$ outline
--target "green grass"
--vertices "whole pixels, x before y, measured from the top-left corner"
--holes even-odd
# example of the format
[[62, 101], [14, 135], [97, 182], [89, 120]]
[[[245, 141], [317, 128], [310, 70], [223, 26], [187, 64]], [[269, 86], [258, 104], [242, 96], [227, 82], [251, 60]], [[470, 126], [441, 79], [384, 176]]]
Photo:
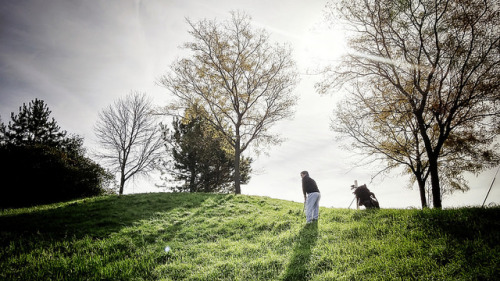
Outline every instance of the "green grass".
[[[237, 195], [162, 193], [101, 197], [24, 209], [4, 210], [0, 216], [0, 280], [500, 280], [500, 208], [468, 208], [445, 210], [404, 210], [384, 209], [376, 211], [321, 208], [319, 224], [306, 225], [301, 204], [264, 197]], [[172, 249], [168, 254], [164, 250], [167, 245]]]

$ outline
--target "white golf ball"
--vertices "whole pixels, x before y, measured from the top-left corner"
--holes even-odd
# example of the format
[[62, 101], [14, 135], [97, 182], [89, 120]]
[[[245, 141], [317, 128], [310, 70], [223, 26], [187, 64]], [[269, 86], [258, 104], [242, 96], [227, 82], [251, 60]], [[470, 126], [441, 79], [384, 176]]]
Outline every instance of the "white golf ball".
[[168, 246], [165, 247], [165, 251], [167, 254], [170, 250], [170, 247]]

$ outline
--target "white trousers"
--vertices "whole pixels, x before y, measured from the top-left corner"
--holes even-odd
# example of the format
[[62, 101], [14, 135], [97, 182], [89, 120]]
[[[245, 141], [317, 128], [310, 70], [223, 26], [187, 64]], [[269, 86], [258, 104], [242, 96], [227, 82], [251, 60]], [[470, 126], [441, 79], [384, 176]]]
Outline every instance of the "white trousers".
[[319, 192], [308, 193], [305, 204], [306, 219], [306, 222], [309, 223], [313, 221], [314, 220], [318, 220], [319, 212], [319, 203], [321, 196]]

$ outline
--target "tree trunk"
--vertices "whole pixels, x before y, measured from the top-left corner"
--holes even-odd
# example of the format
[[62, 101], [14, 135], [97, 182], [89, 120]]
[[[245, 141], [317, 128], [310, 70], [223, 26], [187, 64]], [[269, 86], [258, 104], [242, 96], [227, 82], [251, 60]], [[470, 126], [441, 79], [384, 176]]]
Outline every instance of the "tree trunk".
[[431, 156], [433, 157], [429, 157], [429, 168], [431, 179], [432, 194], [433, 200], [433, 207], [438, 209], [442, 208], [441, 201], [441, 193], [439, 177], [438, 168], [438, 164], [437, 157]]
[[193, 193], [194, 192], [199, 191], [196, 188], [195, 184], [196, 176], [196, 170], [194, 169], [190, 169], [190, 175], [189, 188], [189, 192]]
[[433, 202], [433, 207], [440, 209], [441, 207], [441, 194], [439, 177], [438, 164], [439, 151], [443, 142], [442, 141], [440, 146], [439, 143], [433, 149], [430, 137], [427, 133], [427, 126], [424, 120], [423, 115], [423, 109], [426, 103], [423, 103], [420, 108], [415, 114], [418, 123], [420, 134], [424, 143], [429, 163], [429, 171], [431, 179], [432, 194]]
[[425, 182], [423, 179], [417, 178], [417, 182], [418, 182], [420, 196], [422, 208], [425, 208], [429, 207], [427, 205], [426, 193], [425, 186]]
[[240, 147], [240, 143], [239, 136], [237, 136], [235, 146], [235, 150], [234, 169], [234, 178], [235, 190], [235, 194], [241, 194], [240, 179], [240, 153], [241, 155]]
[[126, 181], [125, 174], [127, 159], [127, 155], [129, 154], [125, 151], [122, 151], [123, 155], [123, 159], [124, 160], [120, 161], [120, 184], [119, 195], [122, 195], [124, 190], [124, 185]]
[[125, 181], [125, 176], [123, 172], [122, 171], [120, 178], [120, 182], [119, 195], [122, 195], [123, 193]]

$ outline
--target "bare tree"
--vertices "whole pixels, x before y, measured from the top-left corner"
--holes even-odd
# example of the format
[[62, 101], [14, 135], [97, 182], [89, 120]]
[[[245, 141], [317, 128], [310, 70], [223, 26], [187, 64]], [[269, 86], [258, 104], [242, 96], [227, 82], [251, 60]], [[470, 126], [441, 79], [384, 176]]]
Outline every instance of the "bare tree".
[[[431, 181], [433, 206], [441, 209], [440, 163], [447, 163], [439, 160], [445, 156], [463, 169], [454, 169], [451, 165], [448, 171], [458, 177], [464, 171], [477, 172], [498, 163], [498, 149], [493, 145], [498, 132], [500, 76], [500, 15], [498, 3], [493, 0], [406, 0], [402, 1], [380, 0], [343, 0], [329, 6], [334, 15], [349, 25], [354, 35], [350, 39], [351, 52], [339, 68], [325, 70], [325, 78], [316, 88], [322, 93], [332, 90], [332, 86], [364, 83], [374, 90], [372, 94], [381, 95], [397, 91], [408, 111], [401, 113], [411, 115], [418, 129], [419, 137], [425, 149]], [[480, 158], [487, 160], [481, 164]]]
[[175, 103], [170, 105], [171, 110], [186, 109], [197, 103], [208, 113], [208, 120], [216, 130], [220, 132], [234, 149], [235, 168], [234, 177], [236, 194], [241, 193], [240, 184], [240, 156], [252, 143], [258, 146], [275, 144], [280, 141], [278, 136], [270, 134], [269, 129], [275, 122], [291, 116], [293, 107], [296, 103], [296, 98], [292, 93], [297, 82], [297, 75], [294, 62], [291, 57], [291, 50], [285, 46], [269, 44], [269, 35], [263, 30], [254, 30], [249, 23], [251, 19], [248, 15], [233, 12], [231, 20], [220, 23], [215, 21], [204, 20], [197, 22], [187, 21], [191, 27], [192, 42], [185, 43], [184, 48], [191, 51], [193, 56], [178, 60], [171, 65], [171, 72], [163, 77], [160, 81], [177, 99]]
[[99, 119], [95, 125], [94, 130], [102, 150], [95, 155], [111, 168], [111, 170], [120, 175], [120, 180], [119, 195], [123, 194], [124, 186], [127, 180], [137, 175], [144, 175], [155, 169], [163, 147], [159, 124], [157, 124], [151, 101], [143, 94], [133, 92], [124, 99], [120, 99], [99, 113]]

